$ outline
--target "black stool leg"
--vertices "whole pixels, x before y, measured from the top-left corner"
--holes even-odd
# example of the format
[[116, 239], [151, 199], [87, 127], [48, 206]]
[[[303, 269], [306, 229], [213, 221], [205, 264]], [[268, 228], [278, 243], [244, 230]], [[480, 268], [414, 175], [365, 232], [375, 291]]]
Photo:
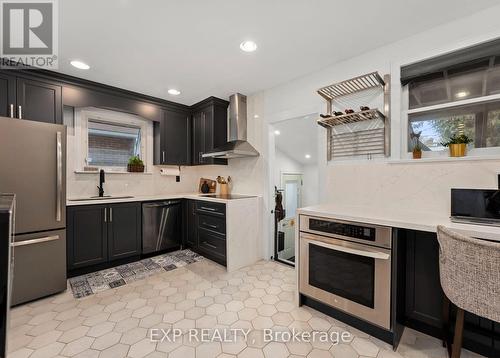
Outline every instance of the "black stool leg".
[[442, 343], [443, 347], [445, 347], [449, 346], [448, 337], [449, 327], [450, 305], [450, 301], [445, 294], [444, 296], [443, 294], [443, 307], [442, 317], [443, 321], [442, 330]]
[[454, 339], [452, 347], [452, 353], [451, 358], [460, 358], [460, 354], [461, 352], [463, 335], [464, 323], [464, 310], [460, 308], [457, 308], [457, 312], [455, 328]]

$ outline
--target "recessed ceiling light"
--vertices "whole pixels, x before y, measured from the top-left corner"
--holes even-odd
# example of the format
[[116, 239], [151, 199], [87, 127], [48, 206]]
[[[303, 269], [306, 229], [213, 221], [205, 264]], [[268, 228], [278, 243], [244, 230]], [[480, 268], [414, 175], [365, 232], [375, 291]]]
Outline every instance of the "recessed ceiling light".
[[307, 154], [305, 156], [306, 159], [310, 159], [311, 157], [311, 155]]
[[181, 93], [179, 90], [175, 89], [171, 88], [173, 89], [169, 89], [168, 92], [171, 95], [177, 96], [178, 95]]
[[240, 44], [240, 49], [245, 52], [253, 52], [257, 49], [257, 45], [255, 42], [251, 41], [245, 41]]
[[461, 92], [457, 92], [456, 95], [457, 98], [462, 98], [466, 97], [471, 93], [467, 91], [459, 91]]
[[255, 119], [258, 119], [259, 117], [258, 113], [257, 115], [256, 113], [254, 116]]
[[73, 60], [69, 63], [73, 66], [79, 69], [83, 70], [87, 70], [91, 67], [85, 63], [81, 61], [75, 60]]
[[279, 135], [282, 133], [278, 130], [275, 130], [274, 133], [275, 135]]

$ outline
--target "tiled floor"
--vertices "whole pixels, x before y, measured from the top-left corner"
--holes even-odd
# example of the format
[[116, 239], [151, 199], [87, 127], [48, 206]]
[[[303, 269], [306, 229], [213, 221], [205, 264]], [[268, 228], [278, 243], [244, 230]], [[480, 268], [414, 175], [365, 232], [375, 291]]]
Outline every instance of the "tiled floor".
[[[9, 358], [29, 357], [33, 358], [46, 357], [167, 357], [171, 358], [246, 357], [250, 358], [269, 357], [275, 358], [291, 356], [350, 358], [372, 357], [383, 358], [445, 358], [446, 354], [439, 341], [411, 330], [407, 329], [397, 352], [393, 352], [388, 345], [357, 330], [307, 307], [297, 308], [293, 302], [295, 286], [295, 273], [291, 268], [272, 262], [262, 262], [229, 274], [220, 266], [206, 260], [171, 271], [162, 273], [81, 299], [75, 299], [70, 291], [13, 309], [11, 316], [10, 351]], [[320, 341], [310, 343], [298, 342], [265, 341], [262, 329], [271, 328], [276, 332], [299, 330], [331, 332], [350, 332], [354, 338], [348, 343], [336, 344]], [[196, 339], [189, 339], [191, 328], [222, 331], [231, 328], [252, 329], [244, 341], [242, 332], [228, 337], [232, 342], [199, 343]], [[170, 336], [171, 341], [151, 342], [150, 335], [152, 329], [164, 329], [179, 328], [185, 333], [175, 340]], [[472, 353], [464, 351], [462, 357], [474, 357]]]

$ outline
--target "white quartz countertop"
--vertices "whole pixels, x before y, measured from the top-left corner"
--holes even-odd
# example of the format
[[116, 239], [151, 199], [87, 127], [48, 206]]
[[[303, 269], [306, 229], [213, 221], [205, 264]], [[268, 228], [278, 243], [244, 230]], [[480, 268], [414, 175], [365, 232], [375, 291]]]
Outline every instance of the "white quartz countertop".
[[322, 205], [312, 206], [299, 209], [297, 214], [308, 215], [363, 223], [430, 232], [437, 232], [437, 225], [443, 225], [447, 227], [458, 231], [468, 236], [500, 242], [500, 226], [495, 226], [455, 223], [451, 221], [449, 217], [445, 216], [432, 215], [423, 212], [398, 210], [392, 211], [381, 208], [375, 208], [359, 206], [337, 206], [333, 204], [324, 204]]
[[[120, 196], [101, 199], [79, 200], [73, 200], [76, 199], [81, 199], [77, 197], [68, 199], [66, 205], [69, 206], [92, 205], [118, 203], [135, 202], [139, 201], [142, 202], [163, 200], [176, 199], [190, 199], [226, 203], [230, 201], [236, 201], [259, 198], [257, 196], [247, 195], [243, 198], [232, 199], [216, 198], [207, 197], [203, 194], [195, 193], [179, 193], [175, 194], [162, 194], [143, 196], [119, 197]], [[232, 194], [236, 196], [241, 194]]]

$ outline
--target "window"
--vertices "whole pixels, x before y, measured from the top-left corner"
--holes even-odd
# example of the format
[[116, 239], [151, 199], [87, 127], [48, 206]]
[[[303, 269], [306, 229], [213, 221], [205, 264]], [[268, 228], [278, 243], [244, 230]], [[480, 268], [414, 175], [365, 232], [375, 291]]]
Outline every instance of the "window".
[[420, 143], [423, 151], [436, 152], [445, 150], [441, 143], [445, 142], [453, 135], [465, 134], [473, 140], [470, 149], [500, 147], [500, 56], [491, 56], [486, 58], [460, 65], [456, 65], [439, 72], [424, 76], [412, 81], [407, 85], [408, 97], [408, 151], [411, 151], [416, 142]]
[[88, 120], [88, 154], [87, 159], [88, 165], [102, 167], [126, 167], [130, 157], [135, 156], [140, 156], [141, 128], [109, 123], [93, 120]]
[[95, 170], [95, 168], [104, 169], [109, 172], [126, 172], [129, 159], [133, 156], [139, 156], [144, 162], [147, 169], [152, 167], [153, 147], [153, 126], [152, 122], [130, 114], [115, 111], [93, 108], [80, 108], [75, 110], [75, 134], [76, 140], [75, 155], [77, 171]]

